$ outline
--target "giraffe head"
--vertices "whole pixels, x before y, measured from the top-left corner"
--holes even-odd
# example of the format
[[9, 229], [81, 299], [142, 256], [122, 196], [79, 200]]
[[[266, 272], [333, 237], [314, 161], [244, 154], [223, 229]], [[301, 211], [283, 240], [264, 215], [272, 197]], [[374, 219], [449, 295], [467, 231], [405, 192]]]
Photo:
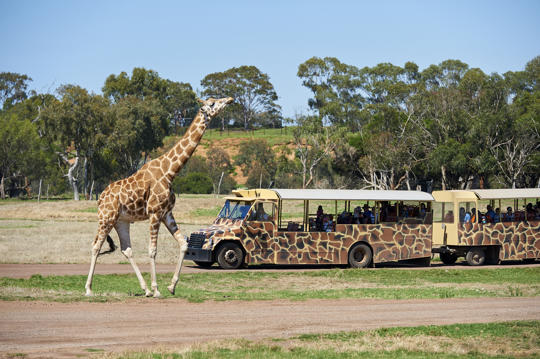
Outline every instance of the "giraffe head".
[[226, 106], [234, 101], [233, 97], [223, 98], [219, 99], [209, 98], [205, 100], [198, 99], [202, 106], [200, 110], [204, 114], [205, 119], [208, 121], [222, 111]]

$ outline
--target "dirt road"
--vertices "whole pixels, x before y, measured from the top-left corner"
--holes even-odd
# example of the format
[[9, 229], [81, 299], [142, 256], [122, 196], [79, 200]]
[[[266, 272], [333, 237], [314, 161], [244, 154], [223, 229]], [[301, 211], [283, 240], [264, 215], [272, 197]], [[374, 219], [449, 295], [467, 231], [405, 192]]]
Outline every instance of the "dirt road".
[[[88, 275], [89, 264], [0, 264], [0, 277], [24, 278], [28, 278], [35, 274], [39, 274], [43, 276], [58, 275]], [[268, 271], [301, 270], [320, 270], [334, 268], [336, 266], [324, 266], [310, 265], [300, 266], [283, 266], [269, 265], [251, 266], [246, 269], [230, 270], [224, 270], [214, 266], [209, 269], [202, 268], [195, 265], [188, 264], [183, 266], [182, 273], [192, 273], [215, 272], [215, 273], [237, 271]], [[435, 262], [429, 267], [425, 267], [406, 265], [400, 265], [391, 263], [377, 266], [384, 268], [393, 268], [421, 270], [438, 268], [443, 269], [476, 269], [481, 268], [540, 267], [540, 263], [528, 264], [524, 264], [520, 262], [509, 262], [498, 265], [494, 265], [479, 267], [473, 267], [466, 264], [466, 262], [461, 262], [450, 266]], [[133, 268], [128, 264], [106, 264], [98, 263], [95, 274], [133, 274]], [[169, 264], [157, 264], [156, 269], [158, 273], [171, 273], [175, 270], [175, 265]], [[150, 268], [148, 264], [140, 264], [139, 266], [142, 272], [149, 272]]]
[[242, 338], [255, 339], [285, 337], [306, 333], [322, 333], [369, 329], [378, 327], [483, 322], [530, 319], [540, 319], [540, 298], [475, 298], [432, 300], [311, 300], [302, 302], [276, 301], [190, 303], [180, 300], [157, 300], [149, 298], [125, 303], [59, 303], [37, 302], [0, 302], [0, 353], [27, 353], [31, 357], [69, 357], [87, 353], [88, 348], [116, 351], [137, 348], [148, 348], [156, 345], [167, 347], [226, 338]]

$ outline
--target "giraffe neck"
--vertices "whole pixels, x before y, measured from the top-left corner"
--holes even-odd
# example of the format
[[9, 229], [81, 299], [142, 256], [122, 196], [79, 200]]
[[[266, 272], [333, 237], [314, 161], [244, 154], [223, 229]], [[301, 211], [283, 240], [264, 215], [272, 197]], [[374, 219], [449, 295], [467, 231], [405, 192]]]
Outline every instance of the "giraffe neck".
[[206, 129], [210, 119], [205, 119], [206, 115], [199, 111], [184, 135], [176, 144], [173, 148], [163, 155], [169, 159], [170, 165], [166, 174], [166, 175], [171, 182], [183, 167], [195, 150], [199, 143]]

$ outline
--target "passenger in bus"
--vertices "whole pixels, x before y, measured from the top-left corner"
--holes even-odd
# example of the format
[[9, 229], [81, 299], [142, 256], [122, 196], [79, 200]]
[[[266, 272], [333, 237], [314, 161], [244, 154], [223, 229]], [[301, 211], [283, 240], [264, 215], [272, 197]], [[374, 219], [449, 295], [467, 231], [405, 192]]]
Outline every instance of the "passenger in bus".
[[468, 211], [466, 211], [464, 217], [463, 222], [468, 223], [472, 222], [471, 221], [471, 213]]
[[316, 220], [315, 218], [316, 227], [318, 231], [322, 231], [323, 222], [323, 218], [324, 214], [323, 207], [320, 205], [319, 204], [316, 214]]
[[515, 218], [515, 217], [513, 213], [512, 207], [507, 207], [507, 213], [504, 215], [503, 220], [505, 222], [513, 222]]
[[426, 205], [423, 203], [421, 203], [419, 213], [419, 217], [421, 218], [425, 218], [425, 217], [427, 213]]
[[327, 232], [331, 232], [333, 229], [333, 222], [331, 218], [331, 215], [324, 215], [323, 218], [323, 231]]
[[363, 223], [369, 224], [373, 224], [374, 222], [374, 217], [373, 212], [372, 212], [367, 204], [365, 204], [363, 208], [364, 208], [364, 212], [363, 214], [364, 218], [364, 222]]
[[471, 218], [470, 222], [475, 223], [476, 223], [477, 213], [476, 215], [476, 210], [477, 209], [473, 208], [471, 210]]
[[354, 210], [352, 222], [354, 223], [352, 224], [362, 224], [363, 216], [363, 214], [360, 206], [357, 206]]
[[531, 221], [535, 219], [536, 215], [536, 212], [533, 207], [532, 203], [528, 203], [526, 207], [526, 215], [527, 221]]
[[501, 217], [500, 208], [496, 208], [494, 217], [493, 218], [493, 223], [497, 223], [501, 222]]
[[487, 206], [487, 211], [485, 215], [486, 221], [486, 222], [493, 223], [494, 221], [495, 212], [493, 210], [492, 206], [490, 205]]
[[352, 222], [352, 217], [351, 213], [344, 210], [339, 216], [337, 220], [337, 223], [340, 224], [351, 224]]
[[267, 221], [269, 220], [269, 216], [268, 215], [264, 210], [264, 208], [263, 203], [258, 203], [256, 210], [251, 216], [251, 220], [260, 221]]
[[[466, 212], [464, 207], [460, 207], [459, 214], [459, 219], [460, 223], [466, 222], [465, 219]], [[469, 219], [470, 221], [470, 217], [469, 215]]]
[[449, 210], [446, 214], [444, 218], [444, 222], [447, 223], [453, 223], [454, 221], [454, 215], [452, 210]]

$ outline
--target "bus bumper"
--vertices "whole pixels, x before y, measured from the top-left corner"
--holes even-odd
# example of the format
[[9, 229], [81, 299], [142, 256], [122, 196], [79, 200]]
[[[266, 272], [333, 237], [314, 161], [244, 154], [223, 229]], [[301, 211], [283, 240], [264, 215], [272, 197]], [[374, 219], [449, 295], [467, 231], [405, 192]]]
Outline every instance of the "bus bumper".
[[188, 247], [184, 259], [189, 260], [200, 262], [212, 262], [212, 251], [208, 249], [205, 249]]

